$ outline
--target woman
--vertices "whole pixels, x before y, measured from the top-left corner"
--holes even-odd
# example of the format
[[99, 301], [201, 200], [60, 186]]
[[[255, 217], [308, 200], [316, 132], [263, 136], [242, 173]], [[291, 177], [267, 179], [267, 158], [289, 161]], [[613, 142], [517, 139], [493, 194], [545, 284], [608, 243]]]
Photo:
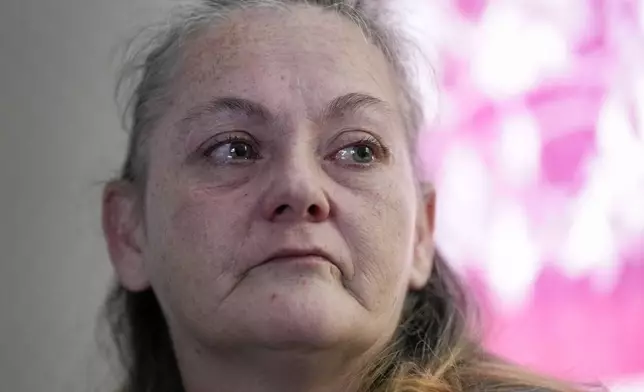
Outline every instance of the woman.
[[422, 120], [416, 95], [403, 68], [401, 43], [392, 30], [364, 10], [363, 4], [337, 1], [213, 0], [197, 4], [177, 16], [145, 49], [132, 102], [130, 147], [121, 178], [106, 185], [103, 203], [103, 228], [118, 282], [105, 305], [126, 371], [124, 392], [299, 391], [574, 391], [573, 387], [531, 374], [483, 350], [465, 316], [470, 313], [460, 284], [434, 249], [433, 235], [435, 200], [433, 190], [422, 183], [416, 163], [416, 137]]

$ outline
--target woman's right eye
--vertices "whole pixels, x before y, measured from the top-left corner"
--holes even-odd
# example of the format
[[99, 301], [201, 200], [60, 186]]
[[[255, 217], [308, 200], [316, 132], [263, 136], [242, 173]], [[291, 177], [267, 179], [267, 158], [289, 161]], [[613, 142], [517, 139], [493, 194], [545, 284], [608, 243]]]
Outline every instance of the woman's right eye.
[[252, 142], [235, 138], [219, 143], [215, 144], [204, 152], [205, 156], [216, 163], [223, 164], [227, 164], [250, 163], [260, 158], [260, 155], [255, 146]]

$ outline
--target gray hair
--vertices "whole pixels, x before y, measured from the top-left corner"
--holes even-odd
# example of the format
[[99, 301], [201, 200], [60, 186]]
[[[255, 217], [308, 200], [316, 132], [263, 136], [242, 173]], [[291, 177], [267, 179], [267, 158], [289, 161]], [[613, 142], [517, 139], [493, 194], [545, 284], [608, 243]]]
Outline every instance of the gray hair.
[[250, 7], [275, 7], [286, 9], [291, 5], [308, 5], [320, 7], [333, 11], [356, 24], [362, 31], [366, 39], [378, 47], [386, 57], [398, 82], [399, 92], [399, 104], [404, 112], [403, 119], [409, 141], [410, 150], [413, 156], [416, 139], [423, 121], [423, 116], [418, 91], [413, 88], [412, 77], [405, 63], [412, 45], [387, 21], [385, 10], [368, 9], [364, 1], [356, 0], [203, 0], [176, 8], [168, 20], [158, 26], [145, 30], [132, 41], [125, 53], [127, 59], [117, 86], [117, 99], [127, 95], [127, 101], [123, 113], [124, 126], [129, 132], [129, 145], [126, 158], [121, 173], [121, 179], [143, 186], [146, 172], [147, 153], [146, 142], [171, 98], [170, 84], [180, 65], [183, 51], [187, 43], [206, 27], [222, 21], [233, 11]]

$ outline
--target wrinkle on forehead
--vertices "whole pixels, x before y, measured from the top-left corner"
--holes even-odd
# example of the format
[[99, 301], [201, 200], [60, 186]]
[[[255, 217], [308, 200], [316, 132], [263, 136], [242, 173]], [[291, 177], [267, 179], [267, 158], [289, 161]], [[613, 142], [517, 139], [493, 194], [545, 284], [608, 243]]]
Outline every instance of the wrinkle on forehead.
[[[377, 46], [369, 42], [358, 25], [337, 13], [308, 6], [294, 6], [288, 11], [278, 8], [267, 8], [243, 9], [232, 12], [226, 19], [206, 30], [187, 45], [178, 84], [180, 89], [204, 83], [216, 84], [226, 79], [230, 71], [241, 65], [255, 67], [260, 70], [268, 56], [288, 63], [295, 51], [317, 57], [318, 63], [310, 65], [319, 68], [327, 66], [336, 61], [343, 61], [357, 68], [374, 83], [384, 90], [395, 91], [393, 72], [384, 55]], [[293, 83], [300, 86], [304, 83], [297, 74], [293, 74]], [[288, 67], [297, 68], [298, 62], [291, 62]], [[328, 53], [335, 53], [332, 59]]]

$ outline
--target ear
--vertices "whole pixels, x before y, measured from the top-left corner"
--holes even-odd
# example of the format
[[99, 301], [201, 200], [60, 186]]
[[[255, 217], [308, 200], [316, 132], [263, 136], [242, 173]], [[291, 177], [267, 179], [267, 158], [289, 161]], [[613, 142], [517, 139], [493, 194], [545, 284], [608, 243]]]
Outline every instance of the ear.
[[104, 189], [102, 203], [102, 225], [110, 259], [120, 283], [127, 289], [131, 291], [141, 291], [150, 287], [144, 266], [143, 249], [145, 238], [141, 207], [133, 184], [125, 181], [114, 181], [107, 184]]
[[416, 238], [414, 248], [414, 258], [410, 278], [410, 290], [420, 290], [425, 286], [431, 274], [435, 250], [434, 233], [436, 206], [436, 194], [433, 186], [429, 184], [423, 184], [421, 187], [421, 194], [419, 198], [419, 204], [416, 228]]

